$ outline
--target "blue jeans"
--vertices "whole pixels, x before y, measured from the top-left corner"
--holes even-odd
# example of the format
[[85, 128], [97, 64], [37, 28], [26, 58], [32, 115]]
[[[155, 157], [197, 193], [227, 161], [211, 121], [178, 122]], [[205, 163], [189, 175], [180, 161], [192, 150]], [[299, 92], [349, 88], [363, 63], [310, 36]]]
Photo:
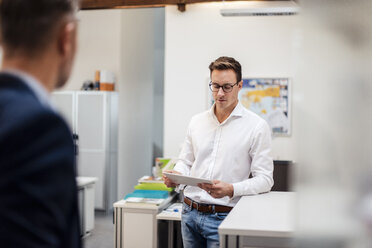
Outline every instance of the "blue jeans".
[[199, 212], [195, 209], [191, 209], [191, 207], [184, 203], [183, 204], [182, 215], [181, 228], [184, 248], [219, 248], [219, 242], [218, 227], [228, 214], [229, 213], [205, 213]]

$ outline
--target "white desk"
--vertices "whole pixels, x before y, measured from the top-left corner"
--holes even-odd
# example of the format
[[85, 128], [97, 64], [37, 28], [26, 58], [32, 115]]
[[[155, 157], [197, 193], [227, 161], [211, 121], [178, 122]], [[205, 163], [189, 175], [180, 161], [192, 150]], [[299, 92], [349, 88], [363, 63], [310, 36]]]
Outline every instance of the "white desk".
[[220, 247], [268, 247], [272, 248], [283, 247], [291, 247], [291, 244], [294, 231], [295, 211], [295, 193], [291, 192], [271, 192], [269, 193], [242, 197], [237, 204], [219, 227], [220, 243]]
[[95, 197], [94, 186], [98, 179], [94, 177], [78, 177], [76, 178], [78, 189], [79, 206], [80, 218], [81, 232], [81, 236], [84, 237], [90, 234], [90, 233], [94, 228], [94, 205]]
[[[173, 203], [173, 204], [163, 211], [157, 215], [157, 219], [160, 220], [180, 221], [181, 221], [182, 205], [182, 203]], [[178, 210], [173, 210], [176, 209]]]
[[156, 215], [171, 204], [176, 195], [174, 194], [166, 199], [163, 203], [159, 205], [142, 203], [127, 203], [123, 200], [114, 203], [114, 213], [115, 235], [115, 248], [157, 248], [157, 222]]
[[[173, 203], [178, 205], [177, 209], [179, 210], [177, 212], [164, 210], [156, 216], [157, 220], [167, 220], [168, 224], [168, 247], [171, 248], [173, 247], [173, 243], [174, 243], [173, 239], [174, 235], [174, 221], [181, 221], [182, 209], [182, 203]], [[170, 206], [171, 207], [174, 205]]]

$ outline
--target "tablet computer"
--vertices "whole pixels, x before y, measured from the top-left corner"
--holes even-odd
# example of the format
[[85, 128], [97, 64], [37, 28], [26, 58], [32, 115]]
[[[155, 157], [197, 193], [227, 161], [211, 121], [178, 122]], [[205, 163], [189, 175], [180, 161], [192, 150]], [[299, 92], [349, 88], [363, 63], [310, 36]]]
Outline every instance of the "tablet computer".
[[181, 175], [173, 173], [163, 172], [163, 175], [165, 175], [175, 183], [179, 184], [183, 184], [193, 186], [197, 186], [198, 183], [206, 183], [213, 184], [212, 180], [211, 180], [200, 178], [189, 176]]

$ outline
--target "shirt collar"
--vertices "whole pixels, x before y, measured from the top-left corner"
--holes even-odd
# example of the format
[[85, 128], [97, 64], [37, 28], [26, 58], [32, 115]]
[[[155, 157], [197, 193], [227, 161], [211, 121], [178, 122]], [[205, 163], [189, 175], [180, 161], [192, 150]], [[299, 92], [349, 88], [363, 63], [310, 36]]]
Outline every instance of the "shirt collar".
[[[239, 101], [238, 100], [238, 104], [235, 107], [231, 114], [230, 115], [224, 122], [225, 122], [233, 116], [235, 116], [239, 117], [243, 116], [244, 107], [243, 107]], [[215, 102], [210, 109], [209, 112], [209, 113], [216, 121], [217, 119], [217, 118], [215, 114]]]
[[29, 74], [26, 73], [22, 71], [14, 69], [7, 69], [2, 71], [5, 73], [10, 74], [17, 77], [22, 79], [27, 86], [29, 87], [41, 104], [45, 105], [44, 106], [52, 108], [52, 106], [50, 96], [47, 91], [37, 79]]
[[238, 102], [238, 103], [231, 114], [229, 115], [232, 116], [236, 116], [240, 117], [243, 116], [244, 107], [243, 107], [239, 101]]

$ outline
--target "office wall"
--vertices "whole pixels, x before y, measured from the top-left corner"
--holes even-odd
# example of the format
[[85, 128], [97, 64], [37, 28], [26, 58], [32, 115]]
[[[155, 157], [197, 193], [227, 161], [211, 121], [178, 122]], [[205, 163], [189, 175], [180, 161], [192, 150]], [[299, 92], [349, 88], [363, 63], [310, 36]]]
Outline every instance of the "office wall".
[[[187, 10], [183, 13], [179, 12], [175, 6], [166, 6], [165, 45], [165, 75], [164, 116], [164, 156], [178, 156], [179, 150], [184, 138], [189, 120], [195, 114], [207, 109], [207, 101], [209, 72], [208, 67], [211, 61], [222, 55], [232, 56], [242, 63], [243, 77], [293, 77], [296, 61], [294, 46], [296, 39], [297, 16], [269, 16], [247, 17], [223, 17], [218, 13], [223, 3], [208, 3], [186, 5]], [[293, 141], [296, 134], [294, 131], [290, 137], [273, 138], [273, 149], [272, 154], [275, 159], [295, 159], [295, 146]], [[299, 82], [292, 82], [294, 86]], [[297, 124], [292, 121], [292, 126]]]
[[[78, 14], [79, 21], [78, 36], [78, 47], [75, 62], [71, 76], [65, 87], [61, 90], [79, 90], [85, 80], [94, 80], [94, 74], [96, 69], [105, 69], [114, 72], [118, 77], [120, 70], [121, 31], [121, 20], [122, 10], [91, 10], [89, 11], [80, 11]], [[120, 75], [117, 79], [120, 81]]]
[[151, 166], [153, 162], [153, 156], [162, 153], [163, 107], [163, 96], [164, 26], [164, 8], [144, 8], [140, 9], [106, 10], [79, 11], [79, 47], [72, 76], [63, 90], [79, 90], [86, 79], [94, 80], [94, 69], [105, 69], [114, 72], [116, 76], [116, 89], [119, 93], [119, 131], [118, 184], [118, 200], [133, 190], [133, 186], [137, 184], [138, 178], [151, 173]]

